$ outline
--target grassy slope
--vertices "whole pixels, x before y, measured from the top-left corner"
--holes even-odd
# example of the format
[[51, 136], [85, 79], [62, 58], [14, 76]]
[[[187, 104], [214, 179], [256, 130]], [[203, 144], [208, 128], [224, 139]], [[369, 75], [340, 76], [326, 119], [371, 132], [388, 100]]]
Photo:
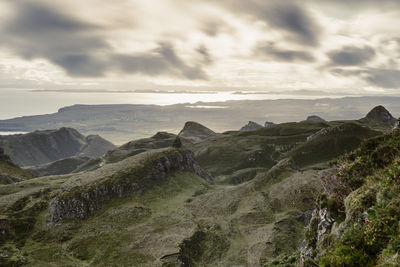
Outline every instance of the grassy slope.
[[[205, 232], [205, 237], [202, 244], [208, 244], [193, 262], [201, 266], [227, 266], [244, 264], [257, 265], [282, 253], [291, 253], [302, 237], [305, 220], [301, 213], [313, 207], [311, 200], [320, 188], [315, 170], [302, 173], [292, 171], [284, 165], [280, 170], [260, 175], [250, 182], [235, 186], [211, 186], [195, 175], [182, 173], [178, 174], [166, 184], [162, 184], [140, 196], [134, 195], [122, 200], [114, 200], [92, 216], [85, 220], [70, 220], [55, 226], [48, 225], [49, 215], [48, 208], [38, 205], [49, 200], [52, 193], [57, 191], [61, 185], [71, 180], [70, 176], [56, 176], [36, 179], [5, 187], [0, 189], [0, 206], [5, 214], [19, 214], [16, 218], [17, 222], [24, 225], [25, 230], [33, 226], [28, 224], [34, 222], [34, 229], [27, 235], [18, 232], [13, 240], [3, 244], [2, 251], [6, 248], [13, 253], [13, 262], [26, 261], [32, 266], [81, 266], [87, 264], [95, 266], [159, 266], [175, 260], [160, 260], [164, 256], [184, 251], [190, 260], [194, 252], [187, 247], [183, 241], [194, 236], [196, 232]], [[45, 188], [51, 188], [52, 192], [47, 192]]]
[[[176, 266], [176, 253], [180, 252], [180, 260], [195, 266], [259, 266], [271, 261], [276, 257], [294, 253], [304, 236], [304, 228], [309, 213], [314, 207], [314, 199], [322, 188], [318, 177], [321, 171], [311, 168], [303, 172], [293, 170], [291, 160], [280, 160], [289, 151], [304, 142], [307, 137], [321, 129], [342, 123], [324, 123], [303, 122], [285, 124], [252, 132], [227, 134], [214, 137], [193, 145], [199, 160], [205, 167], [217, 174], [231, 174], [241, 170], [259, 167], [254, 178], [248, 181], [238, 179], [243, 183], [235, 186], [227, 185], [211, 186], [195, 175], [180, 173], [168, 182], [156, 187], [140, 196], [135, 195], [121, 200], [114, 200], [86, 220], [71, 220], [55, 226], [48, 226], [49, 212], [46, 203], [59, 188], [80, 183], [88, 183], [103, 171], [88, 173], [40, 178], [0, 188], [0, 211], [14, 217], [18, 225], [22, 225], [24, 230], [15, 232], [11, 242], [4, 243], [1, 249], [13, 255], [12, 262], [28, 261], [32, 266], [80, 266], [84, 265], [105, 266], [116, 264], [120, 266]], [[111, 165], [106, 172], [114, 172]], [[268, 169], [278, 161], [274, 168]]]
[[[323, 237], [323, 241], [317, 246], [316, 259], [321, 266], [400, 266], [400, 228], [398, 223], [400, 219], [400, 188], [399, 184], [400, 168], [400, 131], [397, 130], [386, 135], [365, 141], [360, 148], [346, 156], [338, 165], [337, 174], [341, 182], [321, 201], [321, 205], [328, 205], [328, 209], [336, 221], [331, 231]], [[344, 201], [340, 201], [345, 196]]]
[[364, 139], [376, 136], [381, 134], [381, 132], [375, 131], [369, 128], [354, 122], [343, 122], [345, 123], [327, 128], [328, 133], [307, 142], [301, 145], [289, 153], [293, 159], [294, 162], [297, 166], [302, 167], [322, 162], [325, 162], [356, 149]]
[[[286, 123], [273, 126], [269, 128], [265, 128], [254, 131], [244, 132], [232, 132], [217, 136], [195, 144], [191, 148], [196, 153], [196, 157], [201, 165], [215, 176], [223, 175], [227, 176], [234, 175], [238, 175], [234, 172], [245, 169], [264, 168], [266, 171], [276, 164], [282, 157], [285, 152], [289, 151], [298, 145], [305, 142], [308, 136], [330, 125], [327, 123], [318, 123], [305, 121], [298, 123]], [[222, 177], [221, 180], [235, 180], [235, 177]]]
[[33, 178], [32, 177], [32, 175], [26, 171], [25, 171], [14, 165], [8, 161], [0, 158], [0, 185], [5, 184], [9, 184], [29, 179]]

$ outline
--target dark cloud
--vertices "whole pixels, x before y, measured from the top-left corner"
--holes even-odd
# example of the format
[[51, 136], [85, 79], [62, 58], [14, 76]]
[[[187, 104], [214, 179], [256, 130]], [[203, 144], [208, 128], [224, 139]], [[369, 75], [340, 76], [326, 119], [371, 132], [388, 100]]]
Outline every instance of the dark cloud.
[[158, 48], [150, 53], [139, 54], [135, 55], [117, 55], [113, 56], [113, 61], [118, 68], [125, 73], [140, 73], [154, 76], [164, 74], [180, 77], [192, 80], [202, 80], [207, 79], [207, 75], [203, 71], [200, 66], [189, 66], [177, 56], [172, 45], [165, 43], [161, 43]]
[[385, 88], [394, 88], [399, 89], [400, 87], [400, 70], [384, 69], [374, 69], [368, 71], [366, 76], [365, 79], [371, 83], [378, 86]]
[[331, 70], [332, 73], [337, 75], [344, 76], [354, 76], [359, 77], [372, 85], [377, 86], [382, 88], [395, 89], [400, 89], [400, 70], [392, 69], [388, 69], [370, 68], [368, 69], [359, 69], [355, 70], [341, 69], [335, 69]]
[[254, 18], [265, 22], [271, 26], [283, 31], [289, 35], [289, 38], [306, 45], [316, 46], [319, 43], [321, 28], [307, 9], [297, 1], [287, 0], [284, 1], [272, 0], [267, 1], [263, 0], [249, 0], [245, 1], [241, 0], [209, 0], [212, 1], [217, 1], [217, 3], [222, 4], [227, 8], [234, 11], [239, 14]]
[[334, 5], [356, 6], [361, 7], [366, 7], [366, 8], [370, 7], [379, 8], [396, 6], [400, 6], [400, 1], [398, 0], [334, 0], [336, 1], [328, 0], [308, 0], [309, 2], [320, 3], [326, 3]]
[[15, 17], [6, 23], [2, 30], [2, 45], [6, 46], [17, 54], [26, 59], [43, 58], [62, 68], [71, 76], [100, 76], [104, 74], [105, 66], [102, 62], [93, 56], [93, 52], [110, 49], [106, 42], [97, 34], [98, 27], [91, 24], [82, 22], [72, 17], [59, 12], [53, 8], [42, 4], [22, 1], [17, 1], [14, 3], [15, 13]]
[[373, 48], [366, 46], [361, 48], [359, 47], [351, 46], [347, 46], [345, 47], [344, 47], [339, 50], [332, 51], [328, 53], [328, 57], [330, 58], [332, 64], [334, 65], [351, 66], [361, 65], [371, 60], [375, 56], [375, 52]]
[[207, 64], [211, 64], [215, 61], [214, 60], [207, 47], [203, 45], [197, 49], [197, 52], [201, 55], [203, 63], [209, 65]]
[[43, 58], [65, 70], [68, 75], [76, 77], [95, 77], [104, 76], [108, 71], [116, 68], [125, 73], [140, 73], [148, 75], [172, 75], [187, 79], [206, 79], [206, 75], [199, 65], [190, 66], [177, 56], [172, 45], [162, 44], [154, 51], [150, 51], [146, 54], [134, 55], [125, 55], [117, 54], [107, 43], [100, 27], [81, 21], [74, 17], [60, 12], [51, 6], [25, 1], [16, 1], [12, 4], [15, 9], [15, 16], [1, 28], [2, 41], [0, 45], [5, 46], [23, 58], [28, 59]]
[[106, 61], [97, 59], [93, 56], [86, 54], [68, 54], [64, 55], [53, 57], [51, 61], [55, 64], [61, 67], [66, 71], [68, 75], [73, 76], [85, 76], [96, 77], [104, 75], [104, 74], [107, 69], [108, 65]]
[[215, 37], [220, 34], [223, 33], [230, 33], [234, 32], [234, 29], [229, 25], [223, 21], [222, 20], [218, 20], [214, 18], [206, 18], [206, 21], [202, 22], [200, 26], [200, 30], [207, 35], [211, 37]]
[[265, 57], [273, 60], [289, 62], [314, 62], [315, 60], [314, 56], [310, 52], [304, 51], [291, 50], [283, 49], [278, 48], [272, 44], [269, 44], [265, 45], [261, 45], [256, 48], [255, 55]]

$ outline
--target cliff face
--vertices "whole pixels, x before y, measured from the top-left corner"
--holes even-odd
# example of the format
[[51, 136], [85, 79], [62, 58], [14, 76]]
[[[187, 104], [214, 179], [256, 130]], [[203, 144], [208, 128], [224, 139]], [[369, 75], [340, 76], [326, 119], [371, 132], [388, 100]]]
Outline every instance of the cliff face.
[[45, 164], [51, 162], [61, 159], [79, 155], [82, 156], [95, 157], [99, 157], [109, 150], [115, 148], [113, 144], [98, 136], [91, 136], [85, 137], [76, 130], [69, 128], [61, 128], [57, 130], [38, 131], [22, 135], [0, 136], [0, 147], [4, 148], [6, 154], [9, 155], [12, 161], [21, 166], [28, 166]]
[[[169, 149], [161, 152], [149, 153], [145, 155], [141, 155], [140, 164], [132, 167], [128, 165], [131, 161], [131, 158], [116, 164], [123, 167], [126, 163], [126, 167], [108, 175], [102, 179], [95, 178], [87, 184], [70, 187], [53, 199], [50, 204], [51, 221], [56, 222], [64, 219], [85, 218], [92, 213], [99, 209], [113, 198], [124, 198], [133, 193], [141, 194], [144, 191], [151, 188], [158, 183], [168, 181], [177, 172], [191, 172], [196, 174], [201, 177], [209, 183], [213, 183], [212, 177], [206, 172], [195, 162], [193, 152], [186, 150]], [[93, 172], [95, 177], [105, 171], [101, 168]]]

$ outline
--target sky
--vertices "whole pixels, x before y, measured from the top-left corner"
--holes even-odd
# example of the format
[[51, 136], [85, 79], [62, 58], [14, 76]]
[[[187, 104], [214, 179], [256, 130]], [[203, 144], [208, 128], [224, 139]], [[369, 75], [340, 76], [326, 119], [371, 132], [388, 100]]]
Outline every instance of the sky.
[[178, 88], [188, 90], [242, 90], [261, 91], [312, 90], [358, 94], [373, 94], [398, 93], [400, 83], [400, 0], [201, 0], [31, 0], [0, 0], [0, 90], [25, 88], [51, 90], [168, 90]]

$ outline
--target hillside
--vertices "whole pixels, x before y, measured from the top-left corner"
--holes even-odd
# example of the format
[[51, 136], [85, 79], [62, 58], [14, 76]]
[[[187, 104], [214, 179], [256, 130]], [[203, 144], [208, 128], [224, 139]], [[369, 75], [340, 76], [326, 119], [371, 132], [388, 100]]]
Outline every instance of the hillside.
[[21, 169], [13, 163], [12, 163], [10, 158], [6, 155], [5, 156], [4, 152], [2, 148], [0, 148], [0, 185], [16, 183], [22, 181], [33, 178], [32, 177], [32, 175], [28, 172]]
[[[98, 266], [260, 266], [294, 266], [302, 261], [310, 266], [335, 261], [340, 267], [349, 251], [335, 251], [341, 243], [341, 232], [354, 223], [352, 213], [368, 211], [355, 206], [363, 200], [353, 202], [352, 191], [367, 186], [362, 192], [368, 192], [365, 201], [370, 202], [370, 192], [379, 193], [376, 197], [386, 197], [378, 185], [370, 188], [384, 173], [374, 172], [397, 161], [399, 130], [381, 137], [381, 132], [373, 130], [360, 121], [306, 121], [278, 124], [252, 131], [231, 131], [217, 134], [199, 123], [189, 122], [183, 128], [179, 137], [184, 147], [173, 148], [177, 135], [161, 132], [149, 138], [132, 141], [95, 159], [72, 157], [51, 163], [39, 171], [75, 169], [69, 174], [41, 177], [0, 186], [1, 237], [0, 242], [0, 265], [63, 266], [85, 265]], [[368, 256], [368, 262], [378, 261], [380, 250]], [[385, 245], [389, 252], [393, 244], [388, 241]]]
[[392, 128], [398, 125], [398, 119], [394, 118], [390, 112], [384, 107], [380, 105], [375, 107], [363, 118], [359, 120], [363, 124], [367, 125], [373, 129], [384, 131]]
[[191, 121], [187, 122], [186, 122], [183, 128], [179, 133], [178, 136], [183, 138], [193, 143], [199, 142], [213, 136], [217, 135], [215, 132], [208, 128], [196, 122]]
[[21, 166], [26, 166], [39, 165], [74, 156], [79, 156], [96, 158], [102, 155], [109, 150], [115, 148], [115, 146], [99, 136], [91, 136], [85, 137], [76, 130], [69, 128], [61, 128], [57, 130], [36, 131], [31, 133], [20, 135], [0, 136], [0, 145], [4, 150], [5, 154], [9, 156], [13, 162]]
[[398, 129], [386, 135], [364, 141], [358, 149], [339, 160], [333, 169], [321, 178], [324, 183], [325, 193], [320, 196], [318, 207], [314, 212], [308, 231], [306, 247], [302, 250], [302, 260], [308, 264], [324, 266], [398, 266], [400, 262], [399, 252], [400, 234], [399, 222], [400, 218], [400, 194], [399, 182], [400, 132]]

